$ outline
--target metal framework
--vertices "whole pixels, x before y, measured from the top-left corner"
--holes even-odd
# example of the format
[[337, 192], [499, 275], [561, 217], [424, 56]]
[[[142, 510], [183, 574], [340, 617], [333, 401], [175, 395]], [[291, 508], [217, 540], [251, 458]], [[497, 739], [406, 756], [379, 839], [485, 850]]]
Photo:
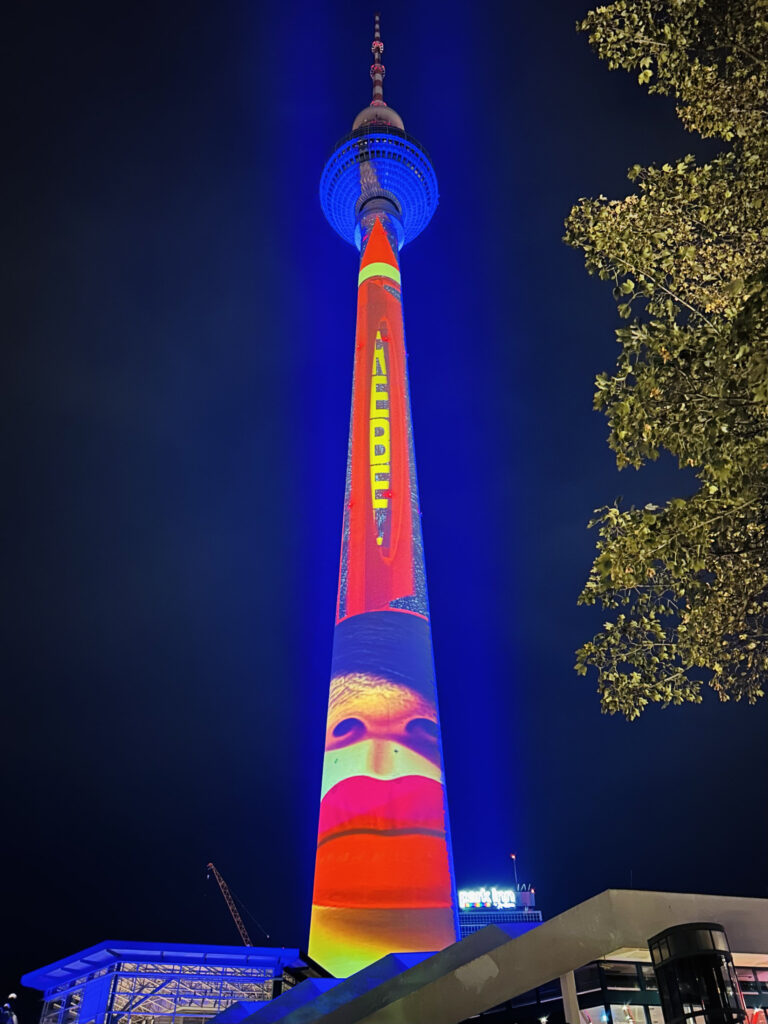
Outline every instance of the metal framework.
[[[200, 1024], [237, 1001], [260, 1002], [271, 1000], [273, 994], [273, 972], [265, 968], [251, 968], [123, 963], [117, 966], [109, 981], [109, 990], [102, 1019], [105, 1024]], [[40, 1024], [76, 1024], [87, 1021], [92, 1015], [83, 1011], [89, 995], [86, 982], [54, 994], [45, 1002]]]
[[229, 909], [231, 915], [237, 928], [244, 945], [251, 948], [253, 945], [244, 923], [230, 892], [229, 888], [212, 861], [207, 864], [208, 872], [213, 874], [216, 880]]
[[236, 1002], [261, 1003], [272, 999], [286, 968], [303, 966], [304, 962], [297, 949], [274, 949], [258, 947], [204, 946], [105, 942], [25, 976], [22, 983], [46, 991], [40, 1024], [202, 1024]]
[[462, 938], [489, 925], [519, 924], [536, 925], [542, 923], [542, 916], [541, 911], [535, 909], [521, 908], [512, 910], [469, 910], [461, 911], [459, 916], [460, 930]]

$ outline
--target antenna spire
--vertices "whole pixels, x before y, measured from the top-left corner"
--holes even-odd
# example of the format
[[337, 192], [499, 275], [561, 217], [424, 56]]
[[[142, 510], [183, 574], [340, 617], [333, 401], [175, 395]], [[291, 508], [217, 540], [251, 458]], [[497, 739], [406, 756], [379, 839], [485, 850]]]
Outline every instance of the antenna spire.
[[374, 16], [374, 39], [371, 48], [374, 59], [370, 72], [373, 84], [371, 106], [386, 106], [383, 97], [383, 81], [385, 74], [385, 67], [381, 61], [384, 45], [381, 40], [380, 29], [380, 15], [377, 11]]

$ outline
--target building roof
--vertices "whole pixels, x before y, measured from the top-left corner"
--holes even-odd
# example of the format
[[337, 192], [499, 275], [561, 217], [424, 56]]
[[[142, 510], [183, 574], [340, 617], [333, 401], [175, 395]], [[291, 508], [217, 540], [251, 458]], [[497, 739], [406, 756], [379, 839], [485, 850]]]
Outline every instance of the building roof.
[[164, 962], [178, 964], [201, 964], [225, 966], [271, 967], [280, 973], [284, 967], [305, 967], [307, 962], [298, 949], [278, 947], [254, 947], [165, 943], [130, 942], [114, 940], [105, 940], [100, 943], [24, 975], [21, 980], [25, 986], [45, 991], [117, 962]]
[[397, 969], [397, 956], [387, 957], [298, 1006], [305, 983], [246, 1018], [243, 1024], [312, 1024], [321, 1020], [326, 1024], [404, 1024], [415, 1021], [439, 1021], [443, 1024], [456, 1024], [560, 977], [585, 964], [600, 958], [646, 958], [647, 939], [671, 925], [706, 920], [720, 923], [726, 930], [736, 964], [768, 964], [768, 899], [617, 890], [608, 890], [513, 939], [502, 925], [491, 925], [438, 953], [416, 955]]
[[258, 1010], [262, 1004], [261, 1001], [253, 1001], [241, 1000], [233, 1003], [217, 1014], [215, 1017], [216, 1024], [240, 1024], [240, 1022]]

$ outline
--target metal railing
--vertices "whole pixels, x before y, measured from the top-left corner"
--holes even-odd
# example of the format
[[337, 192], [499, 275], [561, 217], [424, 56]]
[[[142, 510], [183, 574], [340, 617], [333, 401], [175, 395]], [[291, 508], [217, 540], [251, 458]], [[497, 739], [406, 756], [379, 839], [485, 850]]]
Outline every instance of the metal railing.
[[363, 140], [370, 136], [393, 136], [405, 140], [420, 151], [431, 164], [431, 159], [427, 151], [418, 140], [403, 129], [399, 129], [391, 124], [370, 122], [340, 138], [329, 154], [328, 160], [345, 143], [358, 139]]

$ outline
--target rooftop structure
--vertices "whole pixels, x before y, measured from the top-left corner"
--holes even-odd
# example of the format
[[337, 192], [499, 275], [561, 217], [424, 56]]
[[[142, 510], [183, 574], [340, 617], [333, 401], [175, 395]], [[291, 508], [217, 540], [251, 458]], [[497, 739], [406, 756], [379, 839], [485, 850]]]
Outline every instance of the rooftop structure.
[[542, 922], [542, 915], [535, 905], [535, 890], [531, 887], [517, 884], [513, 886], [496, 884], [478, 886], [471, 888], [458, 889], [458, 902], [460, 933], [462, 938], [492, 924], [505, 926], [510, 935], [515, 934], [515, 929], [509, 926], [517, 926], [516, 933], [521, 934]]
[[255, 1005], [270, 1000], [281, 991], [284, 985], [295, 983], [295, 972], [308, 969], [308, 963], [298, 949], [122, 942], [108, 940], [23, 975], [22, 984], [44, 991], [41, 1024], [202, 1024], [237, 1001]]

